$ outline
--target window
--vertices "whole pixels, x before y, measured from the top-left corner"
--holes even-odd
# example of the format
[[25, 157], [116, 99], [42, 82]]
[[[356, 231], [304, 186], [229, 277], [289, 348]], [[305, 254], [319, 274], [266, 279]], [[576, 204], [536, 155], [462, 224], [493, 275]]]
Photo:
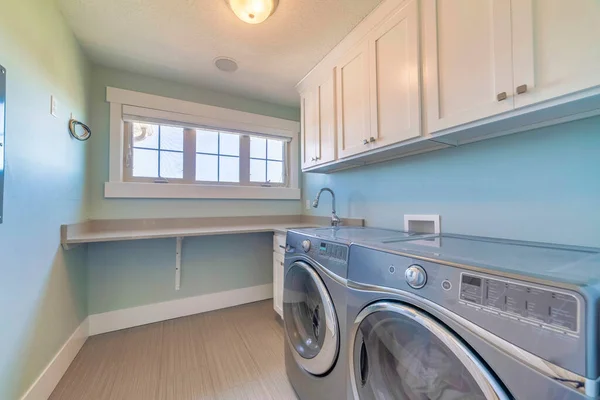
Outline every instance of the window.
[[214, 184], [256, 186], [286, 186], [286, 142], [283, 138], [267, 137], [244, 134], [229, 131], [178, 127], [165, 124], [154, 124], [141, 121], [130, 121], [125, 123], [125, 146], [127, 163], [125, 167], [125, 181], [137, 182]]
[[299, 122], [143, 93], [107, 87], [105, 100], [109, 103], [110, 127], [108, 182], [104, 186], [105, 198], [222, 199], [277, 199], [296, 200], [301, 199], [299, 157]]
[[133, 165], [132, 176], [137, 177], [163, 178], [164, 179], [172, 178], [183, 179], [183, 129], [181, 128], [140, 123], [134, 123], [132, 126], [132, 157], [134, 161]]
[[250, 137], [250, 182], [280, 183], [284, 183], [283, 154], [283, 144], [281, 141], [256, 137]]

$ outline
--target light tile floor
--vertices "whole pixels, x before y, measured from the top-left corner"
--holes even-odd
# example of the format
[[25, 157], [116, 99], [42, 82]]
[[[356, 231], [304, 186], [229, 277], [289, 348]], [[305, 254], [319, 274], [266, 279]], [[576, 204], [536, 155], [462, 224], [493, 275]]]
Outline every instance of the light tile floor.
[[51, 396], [49, 400], [153, 400], [256, 399], [297, 400], [296, 396], [287, 379], [284, 361], [284, 334], [282, 324], [275, 319], [271, 300], [255, 303], [104, 334], [89, 338]]

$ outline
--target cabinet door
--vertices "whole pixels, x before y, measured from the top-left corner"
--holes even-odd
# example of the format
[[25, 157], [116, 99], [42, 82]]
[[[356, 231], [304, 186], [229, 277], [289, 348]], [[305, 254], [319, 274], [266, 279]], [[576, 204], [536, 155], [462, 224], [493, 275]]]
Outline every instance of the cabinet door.
[[370, 58], [371, 118], [371, 135], [374, 139], [373, 147], [388, 145], [421, 136], [419, 40], [418, 2], [414, 0], [399, 10], [373, 32], [370, 36]]
[[325, 81], [319, 86], [318, 91], [319, 128], [319, 139], [316, 150], [316, 165], [328, 162], [335, 161], [337, 152], [336, 143], [336, 119], [335, 96], [335, 68], [327, 77]]
[[515, 106], [520, 107], [585, 89], [600, 86], [600, 0], [520, 0], [512, 2], [514, 69], [514, 86], [528, 85], [525, 92], [515, 95]]
[[424, 46], [424, 79], [427, 101], [427, 131], [431, 133], [508, 111], [513, 110], [512, 54], [510, 0], [422, 0]]
[[337, 73], [338, 143], [338, 156], [341, 158], [360, 153], [369, 149], [364, 143], [370, 136], [370, 106], [368, 48], [368, 42], [365, 41], [355, 47], [342, 58], [336, 67]]
[[305, 92], [301, 96], [301, 107], [302, 143], [302, 168], [307, 168], [315, 164], [317, 153], [317, 145], [319, 141], [319, 129], [318, 106], [316, 90], [310, 90]]

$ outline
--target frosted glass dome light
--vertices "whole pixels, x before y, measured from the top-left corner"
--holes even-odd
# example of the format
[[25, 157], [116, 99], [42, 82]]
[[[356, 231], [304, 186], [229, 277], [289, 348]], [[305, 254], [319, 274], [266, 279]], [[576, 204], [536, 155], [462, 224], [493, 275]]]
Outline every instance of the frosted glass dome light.
[[225, 1], [236, 15], [239, 18], [243, 21], [250, 24], [258, 24], [264, 22], [276, 10], [279, 0], [225, 0]]

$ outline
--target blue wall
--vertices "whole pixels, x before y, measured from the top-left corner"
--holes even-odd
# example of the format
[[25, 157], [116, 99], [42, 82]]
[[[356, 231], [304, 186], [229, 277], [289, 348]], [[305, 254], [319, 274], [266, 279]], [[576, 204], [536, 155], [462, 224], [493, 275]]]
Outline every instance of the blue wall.
[[[442, 232], [469, 234], [600, 247], [600, 117], [582, 120], [503, 137], [332, 174], [304, 174], [303, 193], [304, 198], [313, 198], [320, 187], [329, 186], [336, 192], [340, 216], [366, 217], [367, 225], [403, 229], [403, 214], [440, 214], [442, 219]], [[329, 204], [327, 199], [323, 199], [317, 215], [328, 215]]]
[[[20, 398], [87, 315], [85, 247], [64, 253], [60, 245], [60, 225], [78, 222], [86, 217], [85, 185], [88, 145], [71, 138], [67, 129], [70, 113], [86, 123], [90, 67], [84, 55], [53, 1], [41, 0], [2, 0], [0, 15], [0, 62], [7, 70], [6, 176], [4, 199], [4, 222], [0, 227], [0, 400], [11, 400]], [[50, 115], [50, 98], [53, 94], [58, 100], [57, 118]]]

